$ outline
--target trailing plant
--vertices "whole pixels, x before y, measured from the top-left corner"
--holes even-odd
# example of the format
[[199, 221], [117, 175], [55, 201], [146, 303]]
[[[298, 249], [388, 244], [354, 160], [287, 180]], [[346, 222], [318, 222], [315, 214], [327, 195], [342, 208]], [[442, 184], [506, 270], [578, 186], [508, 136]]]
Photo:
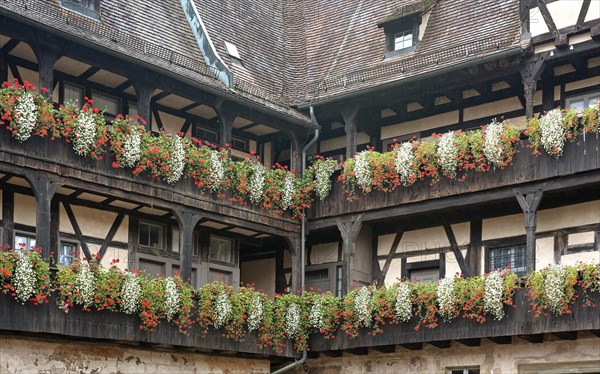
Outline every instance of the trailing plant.
[[309, 168], [312, 172], [311, 174], [314, 174], [314, 179], [313, 183], [315, 192], [321, 201], [325, 199], [329, 194], [331, 190], [332, 186], [331, 176], [332, 176], [334, 172], [337, 165], [337, 161], [330, 158], [324, 158], [321, 156], [316, 156], [312, 164]]
[[536, 318], [542, 314], [547, 315], [549, 311], [556, 315], [572, 314], [571, 305], [576, 301], [577, 297], [574, 287], [577, 283], [578, 272], [577, 267], [572, 267], [564, 265], [554, 265], [545, 269], [530, 274], [525, 277], [525, 286], [529, 289], [527, 295], [530, 302], [531, 310]]
[[146, 130], [142, 124], [139, 117], [134, 118], [127, 116], [118, 115], [112, 124], [110, 131], [110, 146], [115, 158], [112, 166], [118, 168], [128, 167], [133, 168], [139, 162], [141, 155], [141, 151], [142, 137]]

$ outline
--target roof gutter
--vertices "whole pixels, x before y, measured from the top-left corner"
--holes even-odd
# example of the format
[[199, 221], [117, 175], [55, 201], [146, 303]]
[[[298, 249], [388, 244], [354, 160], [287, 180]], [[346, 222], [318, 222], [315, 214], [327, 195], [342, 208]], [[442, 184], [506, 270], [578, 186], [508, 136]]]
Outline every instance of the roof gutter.
[[266, 114], [275, 118], [306, 128], [313, 129], [314, 125], [307, 118], [305, 121], [272, 109], [247, 98], [236, 95], [234, 91], [211, 86], [182, 76], [167, 69], [152, 64], [137, 58], [82, 39], [70, 34], [8, 10], [0, 8], [2, 15], [35, 27], [76, 43], [128, 62], [142, 66], [147, 69], [167, 77], [186, 84], [214, 95], [223, 97], [227, 100]]
[[314, 106], [329, 104], [379, 92], [432, 77], [481, 64], [500, 59], [517, 55], [524, 53], [524, 49], [520, 46], [516, 46], [504, 51], [477, 58], [458, 64], [449, 66], [436, 70], [413, 76], [407, 78], [386, 83], [372, 87], [341, 94], [314, 101], [310, 103], [298, 105], [299, 110], [305, 111]]

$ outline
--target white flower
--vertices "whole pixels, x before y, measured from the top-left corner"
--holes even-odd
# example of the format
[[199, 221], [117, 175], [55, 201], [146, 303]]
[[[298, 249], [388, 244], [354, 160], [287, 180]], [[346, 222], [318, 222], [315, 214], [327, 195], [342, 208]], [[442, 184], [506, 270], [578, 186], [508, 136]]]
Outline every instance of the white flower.
[[552, 312], [558, 315], [563, 314], [561, 309], [564, 303], [565, 295], [566, 266], [560, 263], [559, 265], [555, 265], [549, 268], [544, 281], [544, 290], [549, 308]]
[[309, 315], [309, 322], [313, 328], [313, 329], [317, 330], [321, 330], [323, 323], [323, 313], [324, 313], [322, 305], [322, 300], [320, 297], [316, 297], [314, 302], [311, 308]]
[[215, 314], [213, 323], [216, 330], [223, 327], [229, 319], [232, 307], [228, 297], [227, 293], [221, 291], [217, 296], [215, 303]]
[[298, 305], [292, 302], [288, 307], [286, 312], [285, 319], [285, 327], [288, 338], [292, 339], [296, 338], [300, 330], [300, 309]]
[[397, 285], [396, 293], [395, 308], [395, 313], [398, 321], [405, 322], [411, 319], [412, 315], [412, 311], [411, 292], [409, 286], [407, 282], [402, 282]]
[[170, 321], [173, 317], [178, 311], [180, 302], [180, 293], [176, 284], [172, 277], [166, 278], [165, 291], [165, 298], [164, 313], [167, 320]]
[[503, 158], [503, 150], [504, 152], [501, 136], [503, 132], [503, 124], [496, 121], [494, 118], [491, 123], [486, 126], [485, 131], [485, 140], [483, 152], [485, 156], [491, 165], [498, 166], [502, 162]]
[[358, 292], [354, 300], [354, 308], [358, 318], [358, 322], [367, 327], [371, 327], [371, 312], [372, 314], [371, 305], [372, 295], [368, 288], [363, 286]]
[[75, 284], [75, 289], [76, 293], [80, 296], [83, 307], [87, 308], [93, 303], [93, 299], [95, 290], [95, 284], [94, 275], [90, 269], [89, 265], [86, 261], [82, 261], [80, 264], [79, 270]]
[[29, 299], [34, 296], [36, 280], [36, 276], [33, 268], [33, 264], [27, 254], [21, 252], [16, 266], [13, 278], [13, 284], [15, 288], [16, 299], [24, 304]]
[[167, 163], [168, 168], [171, 173], [164, 179], [170, 184], [174, 184], [182, 177], [185, 165], [185, 151], [183, 143], [180, 137], [176, 135], [172, 137], [172, 148], [173, 152], [170, 159]]
[[13, 136], [17, 139], [22, 142], [28, 139], [31, 135], [37, 121], [36, 107], [33, 96], [29, 92], [25, 92], [17, 101], [15, 108], [16, 114], [14, 122], [17, 124], [17, 129]]
[[263, 303], [261, 299], [258, 294], [254, 294], [250, 301], [249, 311], [247, 320], [248, 330], [250, 332], [256, 330], [260, 327], [262, 319], [263, 309]]
[[450, 278], [444, 278], [439, 281], [437, 288], [437, 296], [439, 307], [439, 314], [443, 317], [445, 321], [449, 321], [455, 317], [456, 317], [456, 314], [452, 312], [454, 308], [454, 298], [453, 294], [454, 288], [454, 277]]
[[488, 274], [489, 275], [485, 278], [484, 289], [484, 308], [490, 312], [496, 320], [501, 320], [505, 316], [503, 300], [503, 280], [504, 282], [503, 272], [499, 270], [495, 270]]
[[323, 160], [316, 163], [316, 167], [314, 183], [315, 192], [321, 201], [326, 198], [329, 194], [332, 186], [331, 177], [333, 174], [335, 169], [336, 163], [334, 160]]
[[73, 148], [78, 155], [85, 156], [89, 155], [92, 150], [96, 135], [96, 124], [92, 110], [80, 110], [74, 129], [74, 133], [75, 137], [73, 141]]
[[458, 150], [454, 143], [454, 137], [455, 133], [451, 130], [450, 132], [443, 134], [439, 141], [437, 150], [438, 160], [440, 166], [444, 174], [445, 175], [450, 178], [454, 178], [456, 175], [456, 171], [458, 164], [457, 155], [458, 157]]
[[413, 167], [416, 162], [412, 144], [411, 142], [405, 142], [395, 147], [396, 155], [395, 165], [396, 167], [396, 171], [400, 176], [401, 181], [404, 186], [408, 186], [412, 184], [415, 180], [416, 174], [415, 168]]
[[139, 304], [141, 297], [141, 286], [138, 278], [135, 274], [131, 273], [127, 273], [121, 289], [121, 298], [122, 302], [121, 306], [121, 310], [127, 314], [133, 314], [139, 311]]
[[123, 165], [129, 167], [134, 167], [139, 160], [141, 155], [141, 136], [138, 131], [134, 131], [133, 133], [128, 136], [123, 144], [123, 151], [121, 156], [123, 160]]
[[294, 181], [294, 174], [287, 172], [284, 181], [282, 197], [282, 207], [285, 211], [287, 209], [291, 206], [295, 194]]
[[252, 165], [253, 172], [250, 179], [249, 184], [249, 198], [252, 203], [257, 204], [261, 202], [263, 193], [264, 183], [264, 176], [265, 172], [263, 166], [258, 162], [253, 162]]
[[363, 192], [367, 192], [371, 191], [372, 183], [372, 171], [369, 164], [368, 157], [371, 151], [370, 150], [366, 150], [358, 153], [354, 158], [355, 161], [354, 166], [354, 170], [357, 183]]
[[210, 170], [211, 174], [208, 182], [209, 190], [212, 192], [216, 191], [220, 189], [225, 178], [225, 168], [219, 152], [215, 150], [210, 150]]
[[546, 151], [551, 155], [558, 157], [562, 155], [566, 134], [566, 130], [562, 122], [562, 114], [560, 109], [553, 109], [540, 119], [541, 143]]

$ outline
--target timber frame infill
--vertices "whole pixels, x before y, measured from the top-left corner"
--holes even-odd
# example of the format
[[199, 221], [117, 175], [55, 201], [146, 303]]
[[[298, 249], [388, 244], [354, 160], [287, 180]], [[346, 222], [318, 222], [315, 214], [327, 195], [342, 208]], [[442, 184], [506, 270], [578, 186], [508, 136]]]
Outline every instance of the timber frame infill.
[[515, 198], [515, 187], [525, 192], [540, 189], [547, 193], [570, 189], [584, 188], [590, 185], [597, 184], [600, 179], [600, 137], [589, 134], [584, 140], [579, 138], [577, 143], [566, 143], [563, 155], [557, 159], [545, 154], [539, 156], [533, 155], [530, 149], [526, 147], [520, 148], [520, 152], [514, 156], [513, 164], [504, 169], [481, 173], [469, 172], [468, 177], [465, 181], [460, 182], [442, 177], [440, 181], [432, 185], [426, 181], [420, 181], [409, 187], [400, 187], [391, 193], [374, 192], [364, 195], [359, 192], [358, 201], [348, 202], [345, 197], [341, 183], [334, 183], [331, 193], [324, 201], [316, 201], [309, 212], [310, 231], [335, 227], [340, 219], [349, 218], [357, 214], [363, 215], [362, 222], [367, 223], [436, 211], [447, 211], [459, 207], [478, 206]]
[[130, 170], [114, 169], [111, 165], [112, 161], [107, 157], [99, 161], [83, 158], [75, 154], [68, 143], [41, 138], [33, 137], [23, 144], [14, 139], [8, 131], [0, 131], [0, 171], [7, 174], [28, 176], [37, 173], [47, 180], [58, 180], [60, 184], [140, 204], [168, 210], [176, 213], [181, 210], [202, 216], [202, 218], [213, 220], [268, 234], [286, 237], [295, 237], [300, 233], [299, 222], [290, 218], [272, 216], [255, 207], [235, 205], [226, 199], [216, 199], [209, 195], [201, 196], [192, 180], [185, 178], [172, 186], [160, 181], [154, 181], [146, 177], [132, 175]]

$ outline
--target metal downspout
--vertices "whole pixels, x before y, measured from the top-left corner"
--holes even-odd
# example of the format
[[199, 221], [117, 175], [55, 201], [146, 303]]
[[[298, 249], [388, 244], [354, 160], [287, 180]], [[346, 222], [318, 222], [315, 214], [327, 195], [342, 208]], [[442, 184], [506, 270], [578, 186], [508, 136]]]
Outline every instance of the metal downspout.
[[[305, 283], [305, 264], [306, 230], [306, 219], [304, 218], [305, 212], [305, 208], [302, 209], [301, 236], [301, 276], [300, 289], [304, 289]], [[306, 166], [306, 153], [311, 146], [319, 139], [319, 126], [315, 116], [313, 108], [311, 104], [310, 109], [311, 122], [315, 127], [315, 133], [313, 139], [302, 149], [302, 173], [304, 173]], [[301, 358], [288, 365], [273, 372], [272, 374], [278, 374], [286, 372], [305, 363], [307, 356], [307, 350], [305, 346]]]

